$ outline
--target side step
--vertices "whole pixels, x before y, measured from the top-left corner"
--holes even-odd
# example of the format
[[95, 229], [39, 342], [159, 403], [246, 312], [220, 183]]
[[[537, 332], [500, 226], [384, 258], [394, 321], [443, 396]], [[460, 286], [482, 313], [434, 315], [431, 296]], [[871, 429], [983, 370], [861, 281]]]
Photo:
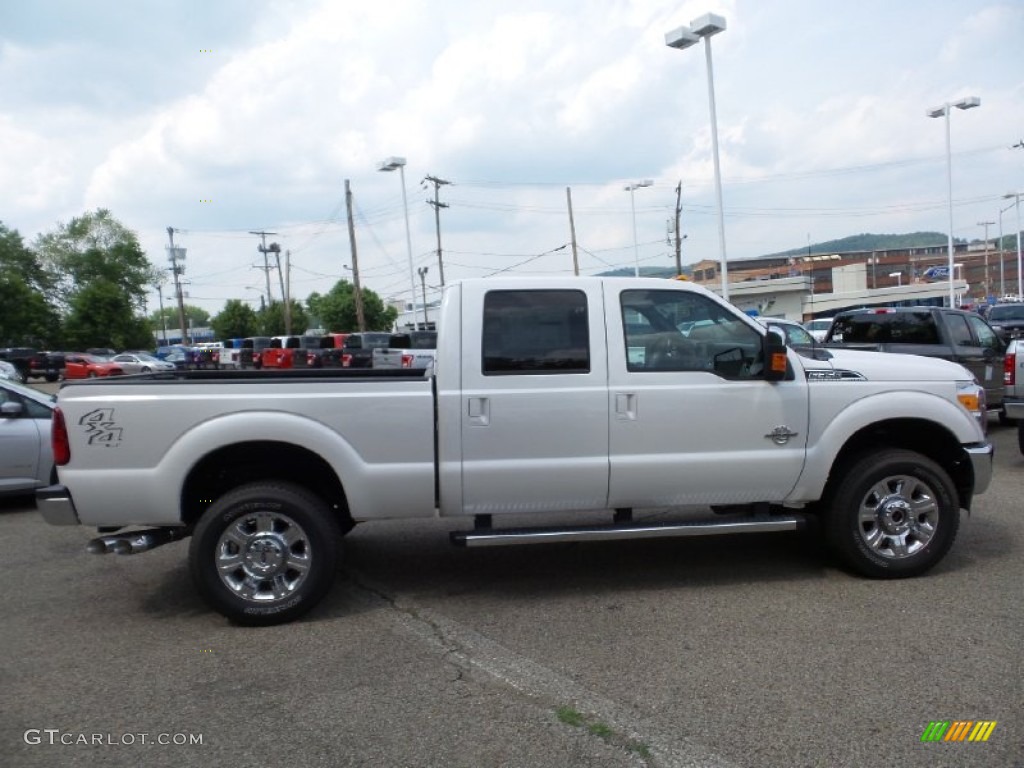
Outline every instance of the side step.
[[807, 521], [805, 515], [759, 515], [740, 518], [654, 523], [616, 523], [605, 525], [583, 525], [577, 526], [494, 529], [483, 527], [468, 531], [454, 531], [450, 533], [451, 542], [456, 545], [471, 547], [500, 546], [521, 543], [547, 543], [701, 536], [747, 533], [759, 533], [801, 530]]

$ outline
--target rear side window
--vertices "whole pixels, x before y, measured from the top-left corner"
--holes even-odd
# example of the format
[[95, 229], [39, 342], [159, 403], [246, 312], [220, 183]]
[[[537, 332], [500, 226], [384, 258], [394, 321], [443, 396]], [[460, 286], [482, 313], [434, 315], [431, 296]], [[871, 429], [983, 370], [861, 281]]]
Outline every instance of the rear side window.
[[487, 292], [484, 302], [482, 353], [484, 375], [546, 374], [563, 373], [590, 373], [590, 360], [587, 299], [583, 291], [567, 290], [499, 290]]
[[946, 315], [947, 322], [953, 343], [959, 346], [976, 346], [976, 342], [973, 339], [965, 316], [959, 315]]
[[892, 343], [915, 344], [940, 344], [936, 325], [930, 312], [902, 312], [880, 313], [869, 312], [836, 317], [832, 326], [830, 336], [831, 340], [847, 343]]

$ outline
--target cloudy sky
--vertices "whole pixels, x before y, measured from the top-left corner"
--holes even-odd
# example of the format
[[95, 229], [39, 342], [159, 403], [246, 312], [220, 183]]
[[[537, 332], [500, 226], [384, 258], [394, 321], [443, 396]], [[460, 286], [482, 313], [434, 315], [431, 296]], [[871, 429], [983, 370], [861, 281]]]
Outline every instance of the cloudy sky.
[[[258, 303], [267, 283], [253, 230], [273, 230], [271, 240], [291, 252], [293, 296], [327, 290], [351, 265], [343, 182], [352, 182], [360, 271], [367, 285], [386, 297], [408, 298], [411, 293], [400, 175], [376, 171], [384, 157], [404, 156], [414, 267], [427, 266], [428, 299], [439, 287], [434, 214], [420, 181], [427, 175], [443, 178], [441, 224], [446, 280], [497, 274], [572, 274], [570, 236], [565, 189], [571, 186], [582, 273], [635, 263], [629, 183], [648, 178], [655, 184], [635, 192], [638, 253], [643, 267], [673, 264], [665, 232], [682, 181], [684, 264], [718, 256], [706, 66], [702, 45], [681, 52], [665, 46], [664, 33], [710, 11], [726, 17], [729, 29], [712, 39], [729, 260], [746, 258], [853, 234], [948, 230], [944, 120], [927, 118], [927, 108], [978, 95], [982, 106], [950, 116], [955, 236], [981, 238], [981, 221], [997, 221], [1007, 192], [1024, 188], [1024, 121], [1024, 4], [1017, 0], [686, 0], [432, 0], [41, 0], [0, 3], [0, 220], [29, 240], [78, 214], [103, 206], [137, 233], [153, 263], [166, 265], [167, 226], [188, 252], [188, 301], [215, 313], [229, 297]], [[1013, 210], [1003, 215], [1005, 232], [1016, 231]], [[271, 271], [272, 295], [280, 297], [278, 274]]]

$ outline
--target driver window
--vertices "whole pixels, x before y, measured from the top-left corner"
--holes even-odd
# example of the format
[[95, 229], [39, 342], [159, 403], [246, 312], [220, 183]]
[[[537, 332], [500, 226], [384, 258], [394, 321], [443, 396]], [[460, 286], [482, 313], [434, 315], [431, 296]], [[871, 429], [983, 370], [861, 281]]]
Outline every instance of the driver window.
[[627, 369], [631, 372], [662, 371], [705, 371], [730, 379], [753, 378], [763, 369], [762, 335], [721, 306], [701, 294], [681, 291], [625, 290], [620, 298], [626, 350]]
[[998, 353], [1003, 353], [1003, 344], [994, 331], [984, 320], [979, 317], [968, 317], [968, 321], [977, 337], [981, 347], [991, 349]]

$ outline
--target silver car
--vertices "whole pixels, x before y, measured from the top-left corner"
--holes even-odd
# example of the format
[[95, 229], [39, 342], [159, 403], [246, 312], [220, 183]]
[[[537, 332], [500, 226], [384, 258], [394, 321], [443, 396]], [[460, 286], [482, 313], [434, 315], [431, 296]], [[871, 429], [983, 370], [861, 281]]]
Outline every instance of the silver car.
[[123, 353], [112, 357], [109, 361], [118, 364], [126, 374], [174, 371], [175, 367], [173, 363], [169, 363], [154, 356], [142, 353]]
[[55, 397], [7, 380], [0, 380], [0, 494], [5, 495], [33, 492], [37, 488], [50, 484], [54, 466], [50, 434]]
[[24, 381], [22, 374], [17, 368], [17, 367], [5, 360], [0, 360], [0, 379], [20, 383]]

